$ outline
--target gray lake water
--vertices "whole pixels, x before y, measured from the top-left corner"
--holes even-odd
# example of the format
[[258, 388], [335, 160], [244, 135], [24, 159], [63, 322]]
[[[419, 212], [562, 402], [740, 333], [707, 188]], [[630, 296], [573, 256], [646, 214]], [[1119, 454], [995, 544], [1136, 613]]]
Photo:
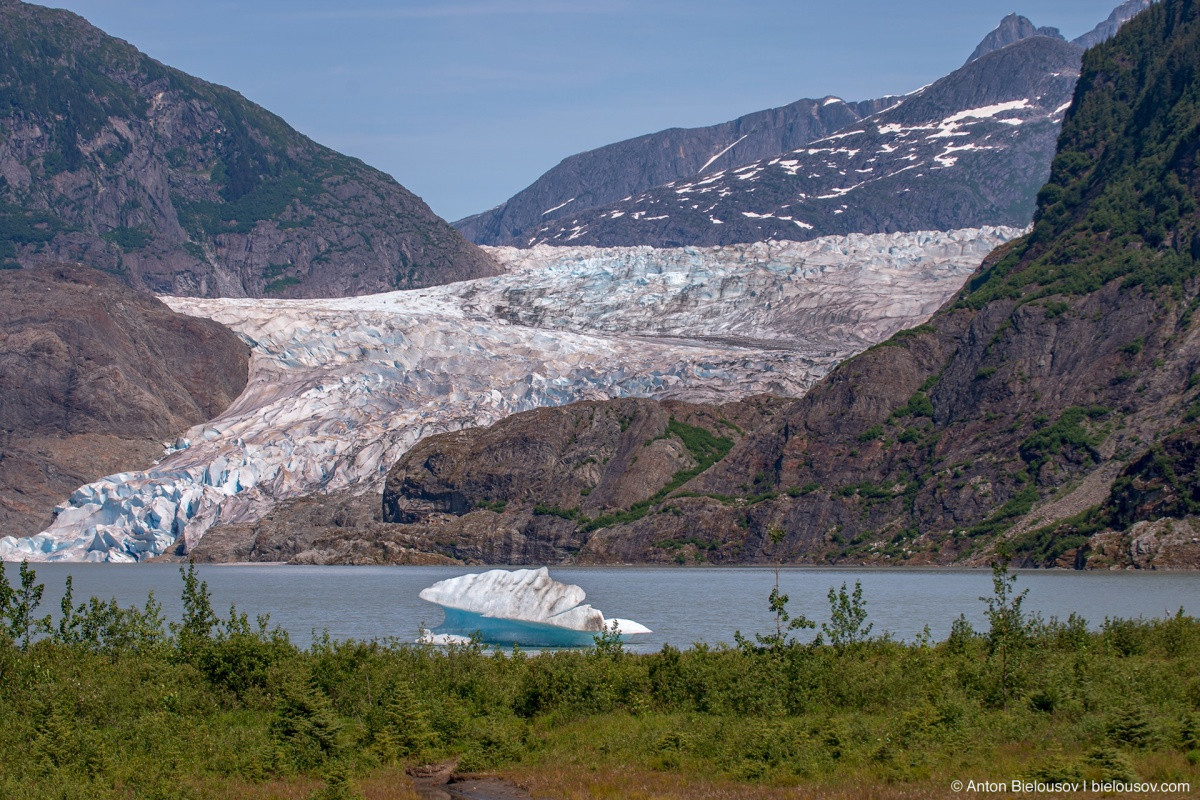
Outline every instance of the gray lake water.
[[[232, 604], [253, 618], [265, 612], [301, 646], [326, 629], [336, 639], [415, 639], [422, 624], [431, 629], [443, 619], [441, 609], [418, 598], [419, 590], [439, 580], [486, 569], [482, 567], [325, 567], [266, 565], [198, 565], [197, 574], [208, 583], [216, 610], [224, 616]], [[562, 567], [549, 570], [554, 579], [583, 586], [589, 602], [609, 617], [633, 618], [655, 632], [638, 638], [632, 650], [655, 651], [665, 643], [684, 648], [696, 642], [733, 643], [733, 633], [769, 632], [773, 622], [766, 602], [775, 578], [771, 568]], [[821, 568], [795, 567], [780, 570], [781, 589], [790, 596], [790, 610], [818, 621], [828, 620], [828, 589], [861, 581], [873, 631], [911, 640], [927, 625], [936, 639], [944, 638], [961, 612], [979, 629], [985, 627], [981, 597], [992, 593], [992, 578], [989, 570]], [[1064, 619], [1074, 611], [1096, 627], [1107, 617], [1160, 617], [1181, 609], [1193, 616], [1200, 614], [1200, 573], [1132, 572], [1018, 571], [1017, 589], [1029, 589], [1025, 609]], [[37, 580], [47, 585], [41, 611], [57, 612], [66, 576], [73, 575], [76, 601], [91, 596], [116, 599], [123, 605], [142, 605], [152, 590], [169, 621], [179, 620], [181, 579], [176, 565], [36, 564]], [[17, 582], [17, 564], [6, 565], [10, 584]]]

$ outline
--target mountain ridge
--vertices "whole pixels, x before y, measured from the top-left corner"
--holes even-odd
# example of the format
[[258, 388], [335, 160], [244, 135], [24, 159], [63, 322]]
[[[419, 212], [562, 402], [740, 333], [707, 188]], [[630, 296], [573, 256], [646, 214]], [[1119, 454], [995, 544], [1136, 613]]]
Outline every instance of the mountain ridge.
[[1038, 188], [1044, 183], [1062, 115], [1070, 101], [1078, 73], [1079, 48], [1059, 39], [1035, 35], [984, 55], [885, 110], [798, 149], [737, 168], [659, 186], [624, 201], [571, 215], [536, 227], [520, 245], [565, 243], [599, 246], [701, 246], [778, 239], [801, 241], [828, 235], [974, 227], [987, 224], [1025, 225], [1032, 215]]
[[452, 223], [470, 239], [487, 244], [515, 244], [532, 220], [547, 221], [567, 216], [575, 211], [615, 201], [650, 187], [716, 169], [731, 168], [796, 147], [837, 130], [887, 106], [894, 98], [889, 97], [850, 103], [829, 95], [820, 99], [805, 98], [780, 107], [750, 113], [727, 122], [695, 128], [671, 128], [610, 144], [567, 157], [515, 196], [494, 208]]
[[[676, 136], [667, 148], [667, 130], [571, 156], [500, 206], [453, 223], [471, 239], [482, 244], [526, 247], [541, 243], [610, 246], [650, 245], [660, 247], [725, 244], [775, 238], [797, 240], [844, 233], [949, 228], [987, 224], [1024, 225], [1033, 211], [1036, 192], [1045, 179], [1060, 116], [1044, 115], [1056, 131], [1038, 132], [1011, 142], [992, 136], [988, 142], [977, 141], [961, 130], [949, 135], [969, 137], [944, 143], [993, 150], [989, 153], [958, 155], [952, 148], [922, 154], [926, 168], [961, 172], [954, 180], [920, 181], [912, 172], [897, 179], [895, 191], [880, 186], [857, 192], [850, 178], [871, 173], [875, 159], [821, 159], [812, 144], [840, 135], [851, 136], [867, 120], [928, 91], [926, 86], [909, 94], [846, 105], [859, 115], [836, 130], [808, 129], [810, 139], [788, 146], [776, 139], [776, 150], [750, 158], [737, 124], [755, 115], [695, 131], [717, 132], [716, 139], [691, 141]], [[1009, 80], [1012, 98], [1041, 104], [1045, 96], [1036, 88], [1046, 80], [1030, 77], [1017, 54], [1004, 52], [1011, 47], [1023, 48], [1030, 58], [1042, 59], [1047, 78], [1078, 70], [1078, 56], [1087, 45], [1107, 38], [1150, 0], [1127, 0], [1092, 30], [1068, 44], [1055, 28], [1036, 27], [1026, 18], [1012, 13], [982, 39], [962, 68], [934, 82], [943, 84], [984, 57], [994, 57], [989, 70], [972, 70], [976, 78], [994, 86], [997, 80]], [[739, 173], [757, 162], [760, 168], [783, 166], [788, 172], [767, 188], [770, 202]], [[696, 187], [718, 172], [727, 173], [720, 185], [707, 188], [727, 199], [722, 205], [673, 196], [683, 189]], [[611, 174], [631, 171], [645, 177], [641, 182], [626, 180], [606, 195], [592, 190]], [[1051, 111], [1070, 102], [1071, 86], [1051, 90], [1058, 99], [1046, 107]], [[1038, 38], [1056, 42], [1061, 53], [1049, 62], [1037, 53], [1055, 48], [1029, 42]], [[635, 143], [663, 143], [659, 153], [625, 152]], [[880, 138], [873, 153], [882, 156], [904, 143]], [[848, 180], [829, 184], [829, 167]], [[932, 117], [914, 122], [935, 126], [942, 117]], [[792, 106], [811, 108], [814, 100], [801, 100]], [[890, 209], [897, 205], [906, 208], [897, 219]], [[971, 106], [963, 101], [953, 111], [969, 111]], [[944, 192], [958, 193], [940, 204]], [[914, 165], [897, 161], [895, 169]], [[842, 102], [828, 96], [821, 103]], [[900, 204], [896, 193], [907, 195]]]

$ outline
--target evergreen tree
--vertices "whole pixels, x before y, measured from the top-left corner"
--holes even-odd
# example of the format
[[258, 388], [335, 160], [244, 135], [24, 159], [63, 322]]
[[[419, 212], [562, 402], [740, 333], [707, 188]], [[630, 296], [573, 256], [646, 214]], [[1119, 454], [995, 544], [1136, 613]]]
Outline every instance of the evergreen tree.
[[385, 710], [383, 723], [375, 735], [375, 747], [383, 761], [392, 762], [410, 756], [421, 757], [432, 749], [436, 741], [436, 734], [432, 726], [429, 713], [409, 683], [401, 681], [395, 684]]
[[283, 760], [301, 771], [318, 767], [337, 755], [340, 749], [341, 724], [328, 697], [309, 680], [294, 680], [285, 684], [281, 693], [271, 731]]

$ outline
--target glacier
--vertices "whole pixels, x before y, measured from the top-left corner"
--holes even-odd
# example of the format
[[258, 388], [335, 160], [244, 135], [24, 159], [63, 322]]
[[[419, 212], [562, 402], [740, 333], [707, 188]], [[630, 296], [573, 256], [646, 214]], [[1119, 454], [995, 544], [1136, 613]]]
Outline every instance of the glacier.
[[596, 636], [607, 631], [615, 633], [622, 639], [630, 635], [652, 633], [650, 629], [634, 621], [617, 618], [606, 619], [600, 611], [583, 603], [587, 593], [577, 585], [562, 583], [551, 578], [546, 567], [508, 571], [499, 569], [442, 580], [421, 591], [419, 597], [440, 606], [446, 615], [444, 621], [432, 631], [428, 641], [435, 643], [460, 641], [459, 637], [479, 634], [482, 642], [542, 647], [567, 647], [592, 645]]
[[506, 269], [500, 276], [442, 286], [359, 297], [295, 300], [163, 297], [173, 310], [220, 321], [252, 347], [249, 384], [236, 401], [217, 418], [186, 431], [149, 470], [111, 475], [81, 487], [56, 508], [52, 525], [32, 538], [0, 537], [0, 560], [138, 561], [172, 550], [185, 553], [215, 524], [254, 521], [285, 499], [335, 490], [380, 491], [387, 471], [416, 441], [432, 434], [494, 423], [505, 416], [538, 407], [629, 396], [723, 402], [759, 393], [798, 396], [840, 361], [900, 329], [922, 322], [957, 290], [989, 251], [1023, 233], [1015, 228], [995, 227], [952, 231], [839, 236], [806, 241], [670, 249], [569, 247], [489, 248]]

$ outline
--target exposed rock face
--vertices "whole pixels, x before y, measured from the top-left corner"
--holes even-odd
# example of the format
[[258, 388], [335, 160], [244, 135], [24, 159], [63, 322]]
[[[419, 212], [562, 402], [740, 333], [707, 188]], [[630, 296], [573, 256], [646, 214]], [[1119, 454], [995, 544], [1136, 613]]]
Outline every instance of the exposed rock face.
[[[1084, 552], [1096, 565], [1133, 566], [1139, 568], [1181, 567], [1200, 568], [1200, 427], [1192, 425], [1162, 439], [1124, 469], [1113, 484], [1111, 494], [1098, 510], [1061, 526], [1054, 533], [1078, 540], [1095, 528], [1102, 529], [1087, 540]], [[1192, 406], [1185, 415], [1185, 420], [1193, 419], [1198, 415]]]
[[[768, 418], [714, 466], [633, 519], [623, 519], [617, 506], [606, 510], [615, 523], [598, 528], [565, 517], [552, 534], [555, 547], [579, 561], [654, 561], [674, 556], [719, 561], [775, 560], [940, 563], [985, 561], [1001, 542], [1029, 565], [1166, 567], [1198, 565], [1195, 420], [1200, 414], [1200, 244], [1200, 184], [1195, 97], [1200, 65], [1200, 6], [1180, 0], [1164, 0], [1133, 20], [1113, 41], [1089, 51], [1074, 108], [1069, 111], [1049, 184], [1042, 190], [1033, 234], [996, 251], [958, 297], [929, 321], [844, 363], [801, 399]], [[432, 474], [410, 484], [395, 480], [395, 508], [442, 482]], [[423, 458], [436, 465], [451, 448], [430, 442]], [[490, 503], [516, 499], [523, 480], [510, 496], [489, 496]], [[776, 528], [785, 534], [777, 547], [770, 534]], [[480, 432], [460, 450], [491, 434]]]
[[726, 170], [782, 153], [823, 137], [895, 103], [896, 97], [848, 103], [834, 96], [820, 99], [803, 99], [783, 107], [756, 112], [718, 125], [690, 129], [672, 128], [570, 156], [501, 206], [453, 223], [466, 237], [480, 244], [528, 246], [529, 233], [554, 220], [568, 217], [588, 209], [615, 202], [662, 184]]
[[5, 535], [28, 535], [48, 525], [50, 509], [81, 484], [111, 473], [146, 467], [163, 453], [163, 439], [171, 439], [189, 427], [220, 413], [245, 388], [249, 349], [220, 324], [176, 314], [149, 294], [133, 291], [111, 277], [84, 267], [62, 265], [52, 268], [0, 271], [0, 531]]
[[578, 557], [582, 540], [569, 535], [579, 528], [604, 528], [605, 517], [617, 509], [634, 516], [658, 505], [662, 497], [739, 438], [743, 429], [756, 427], [786, 403], [778, 398], [763, 397], [716, 407], [634, 400], [585, 403], [515, 415], [488, 429], [474, 429], [427, 439], [406, 454], [389, 474], [383, 498], [384, 520], [403, 523], [423, 522], [421, 529], [436, 542], [436, 551], [462, 559], [492, 563], [565, 560]]
[[185, 548], [193, 548], [212, 525], [256, 521], [279, 502], [315, 492], [363, 491], [379, 483], [400, 455], [424, 436], [496, 421], [512, 413], [582, 400], [635, 396], [720, 401], [767, 392], [796, 396], [845, 356], [929, 314], [960, 285], [984, 253], [1019, 231], [993, 230], [846, 237], [807, 243], [766, 243], [718, 249], [605, 251], [552, 248], [497, 253], [514, 257], [510, 273], [497, 278], [360, 298], [293, 301], [169, 299], [174, 308], [206, 315], [231, 326], [256, 348], [250, 384], [236, 404], [219, 417], [187, 434], [184, 448], [149, 470], [81, 487], [45, 533], [0, 548], [4, 558], [140, 558], [163, 552], [182, 535]]
[[584, 510], [629, 506], [650, 496], [686, 464], [687, 452], [676, 440], [657, 438], [666, 431], [669, 412], [653, 401], [629, 399], [602, 403], [578, 403], [560, 411], [542, 409], [510, 417], [483, 431], [471, 429], [428, 438], [409, 451], [390, 473], [383, 499], [385, 520], [393, 522], [414, 522], [436, 513], [460, 515], [481, 507], [522, 495], [537, 503], [558, 508], [579, 507]]
[[81, 261], [122, 275], [129, 283], [163, 293], [209, 296], [335, 296], [431, 285], [497, 273], [495, 264], [389, 176], [310, 141], [275, 116], [228, 89], [201, 81], [157, 62], [70, 13], [22, 3], [0, 4], [0, 81], [6, 101], [0, 112], [0, 263], [28, 265], [66, 260]]
[[1108, 531], [1090, 536], [1087, 548], [1087, 563], [1098, 568], [1171, 569], [1200, 569], [1200, 517], [1189, 516], [1182, 518], [1163, 517], [1158, 519], [1138, 521], [1125, 531]]
[[1042, 36], [1059, 39], [1063, 38], [1057, 28], [1049, 27], [1038, 28], [1027, 18], [1014, 13], [1007, 16], [1002, 20], [998, 27], [989, 33], [979, 44], [968, 59], [966, 63], [976, 60], [982, 56], [1008, 46], [1022, 40], [1035, 36]]
[[1163, 439], [1125, 469], [1117, 481], [1108, 503], [1113, 522], [1123, 530], [1140, 520], [1149, 520], [1165, 517], [1181, 518], [1200, 514], [1200, 427], [1193, 426]]
[[299, 498], [282, 503], [256, 522], [218, 525], [209, 530], [195, 547], [182, 556], [170, 553], [160, 557], [165, 560], [188, 559], [200, 562], [286, 562], [296, 564], [417, 564], [452, 564], [461, 562], [430, 547], [424, 537], [414, 534], [408, 527], [383, 522], [380, 495], [374, 491], [360, 492], [344, 490], [336, 492]]

